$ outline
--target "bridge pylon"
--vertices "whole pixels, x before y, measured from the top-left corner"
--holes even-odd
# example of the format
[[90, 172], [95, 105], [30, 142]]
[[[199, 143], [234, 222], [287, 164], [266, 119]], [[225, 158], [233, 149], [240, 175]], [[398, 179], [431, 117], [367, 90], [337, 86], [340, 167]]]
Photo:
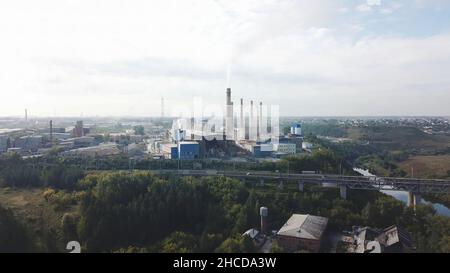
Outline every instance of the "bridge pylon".
[[411, 192], [408, 192], [408, 199], [407, 203], [408, 207], [413, 207], [415, 210], [415, 207], [421, 203], [421, 198], [422, 200], [420, 193], [413, 192], [409, 191]]
[[264, 179], [260, 179], [259, 186], [264, 187], [265, 184]]
[[339, 185], [340, 193], [340, 197], [345, 200], [347, 199], [347, 186], [345, 185]]

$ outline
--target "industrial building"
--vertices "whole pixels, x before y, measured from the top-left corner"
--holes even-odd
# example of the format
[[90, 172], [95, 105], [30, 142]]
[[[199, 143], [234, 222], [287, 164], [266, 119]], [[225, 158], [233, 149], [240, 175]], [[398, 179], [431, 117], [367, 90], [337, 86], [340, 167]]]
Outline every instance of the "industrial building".
[[277, 144], [273, 144], [274, 148], [274, 151], [285, 154], [296, 154], [297, 152], [297, 147], [295, 143], [275, 143]]
[[83, 123], [83, 121], [77, 121], [73, 132], [75, 138], [76, 137], [80, 137], [84, 136]]
[[301, 124], [296, 124], [292, 126], [291, 126], [290, 130], [290, 134], [296, 136], [301, 136], [302, 134], [302, 129]]
[[270, 143], [261, 143], [253, 141], [242, 141], [240, 145], [253, 154], [254, 157], [258, 158], [271, 157], [274, 151], [274, 145]]
[[66, 133], [66, 128], [60, 127], [49, 127], [47, 128], [43, 128], [38, 130], [39, 133], [42, 134], [49, 134], [51, 131], [54, 135], [56, 133], [63, 134], [61, 133]]
[[146, 146], [145, 143], [141, 142], [143, 143], [132, 143], [126, 146], [125, 150], [128, 156], [134, 158], [143, 158], [146, 150]]
[[7, 151], [8, 147], [8, 143], [9, 137], [7, 136], [0, 135], [0, 153], [3, 153]]
[[77, 121], [74, 127], [70, 127], [65, 129], [65, 132], [71, 132], [72, 136], [75, 137], [82, 137], [87, 135], [88, 133], [89, 135], [90, 130], [89, 128], [85, 128], [83, 124], [83, 121], [79, 120], [81, 121]]
[[198, 142], [190, 141], [182, 141], [177, 144], [175, 143], [159, 143], [160, 148], [159, 149], [161, 154], [167, 159], [174, 159], [189, 160], [196, 159], [200, 157], [200, 146]]
[[52, 132], [54, 133], [43, 133], [42, 135], [47, 139], [53, 138], [51, 139], [55, 140], [66, 140], [72, 138], [72, 135], [69, 133], [58, 133]]
[[122, 152], [119, 148], [117, 144], [113, 143], [105, 143], [107, 144], [102, 144], [97, 146], [82, 148], [75, 149], [64, 152], [63, 155], [78, 156], [82, 156], [97, 157], [117, 155], [121, 153]]
[[328, 218], [318, 216], [297, 214], [293, 214], [277, 233], [276, 238], [279, 244], [287, 251], [293, 252], [299, 250], [305, 250], [313, 252], [318, 252], [321, 246], [323, 235], [327, 227], [328, 222]]
[[60, 147], [65, 148], [73, 149], [89, 147], [94, 145], [95, 140], [93, 137], [89, 137], [85, 136], [84, 137], [72, 138], [64, 140], [62, 140], [59, 144]]
[[[224, 140], [240, 141], [244, 140], [255, 141], [265, 141], [271, 139], [278, 138], [278, 130], [273, 130], [274, 126], [269, 122], [270, 118], [270, 112], [267, 106], [263, 107], [262, 101], [255, 105], [253, 101], [250, 101], [250, 106], [244, 106], [244, 102], [241, 97], [240, 104], [239, 114], [235, 115], [234, 103], [231, 97], [231, 88], [226, 88], [225, 114], [220, 122], [217, 118], [209, 119], [205, 117], [197, 117], [185, 118], [174, 120], [171, 133], [173, 141], [190, 140], [200, 141], [204, 139], [209, 140]], [[262, 110], [267, 108], [267, 112]], [[182, 135], [179, 134], [181, 131]]]
[[21, 148], [22, 152], [35, 152], [40, 148], [43, 146], [44, 142], [43, 136], [37, 135], [34, 135], [30, 136], [24, 136], [19, 138], [15, 140], [14, 145], [15, 148]]
[[191, 141], [183, 141], [179, 143], [178, 144], [178, 158], [181, 159], [195, 159], [199, 158], [200, 152], [200, 150], [199, 143]]

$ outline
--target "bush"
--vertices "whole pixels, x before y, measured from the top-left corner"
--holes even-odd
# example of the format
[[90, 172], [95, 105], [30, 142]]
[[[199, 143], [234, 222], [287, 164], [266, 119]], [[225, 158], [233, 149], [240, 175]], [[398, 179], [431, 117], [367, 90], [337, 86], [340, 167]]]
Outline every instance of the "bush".
[[44, 197], [46, 201], [55, 206], [55, 210], [60, 210], [58, 211], [64, 210], [68, 208], [72, 205], [76, 203], [75, 197], [74, 199], [72, 195], [72, 194], [64, 192], [65, 191], [56, 191], [52, 189], [51, 189], [44, 191]]

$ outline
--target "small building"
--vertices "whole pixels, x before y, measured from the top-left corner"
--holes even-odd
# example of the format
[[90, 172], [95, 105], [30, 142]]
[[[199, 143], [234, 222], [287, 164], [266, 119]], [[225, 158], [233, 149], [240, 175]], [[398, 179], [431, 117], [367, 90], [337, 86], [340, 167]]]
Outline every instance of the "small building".
[[309, 142], [303, 142], [302, 144], [302, 148], [306, 150], [312, 149], [313, 148], [313, 144]]
[[[296, 145], [296, 153], [300, 153], [302, 152], [303, 138], [302, 136], [293, 135], [289, 135], [288, 138], [288, 142], [292, 143]], [[280, 141], [281, 142], [282, 142], [281, 138]]]
[[243, 233], [242, 236], [246, 236], [250, 238], [253, 242], [257, 248], [258, 248], [262, 247], [265, 242], [266, 242], [267, 236], [260, 232], [256, 229], [252, 228]]
[[296, 154], [297, 150], [296, 145], [295, 143], [277, 143], [275, 144], [274, 145], [274, 150], [279, 153], [290, 154]]
[[178, 147], [176, 144], [170, 143], [160, 143], [159, 145], [159, 149], [162, 154], [163, 154], [164, 158], [169, 159], [178, 159]]
[[328, 222], [328, 218], [318, 216], [297, 214], [293, 214], [277, 233], [276, 238], [279, 244], [287, 251], [293, 252], [299, 250], [305, 250], [313, 252], [318, 252], [321, 246], [323, 235], [327, 227]]
[[352, 236], [346, 241], [347, 247], [346, 246], [347, 252], [354, 253], [398, 253], [407, 252], [416, 248], [415, 247], [410, 234], [397, 226], [393, 225], [382, 230], [369, 227], [353, 227]]
[[243, 233], [243, 235], [250, 237], [251, 239], [255, 239], [258, 236], [259, 232], [259, 231], [253, 228], [251, 229], [250, 229]]
[[396, 253], [407, 252], [415, 248], [415, 247], [410, 234], [404, 230], [394, 225], [384, 229], [376, 239], [381, 245], [384, 253]]

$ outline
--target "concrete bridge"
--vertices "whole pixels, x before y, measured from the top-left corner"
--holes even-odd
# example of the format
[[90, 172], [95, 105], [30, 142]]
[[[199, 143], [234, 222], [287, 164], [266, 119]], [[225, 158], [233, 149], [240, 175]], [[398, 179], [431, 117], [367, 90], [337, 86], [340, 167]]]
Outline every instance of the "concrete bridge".
[[282, 173], [259, 171], [230, 171], [208, 170], [153, 170], [154, 174], [167, 175], [196, 176], [224, 176], [244, 180], [251, 180], [256, 181], [262, 184], [266, 181], [277, 181], [282, 189], [286, 183], [297, 183], [299, 191], [303, 191], [305, 184], [314, 184], [324, 186], [336, 187], [340, 189], [340, 195], [342, 199], [347, 199], [347, 189], [364, 190], [405, 191], [409, 193], [408, 206], [414, 206], [420, 202], [421, 194], [431, 193], [440, 194], [438, 193], [450, 194], [450, 180], [430, 179], [404, 178], [366, 176], [349, 176], [312, 174]]

